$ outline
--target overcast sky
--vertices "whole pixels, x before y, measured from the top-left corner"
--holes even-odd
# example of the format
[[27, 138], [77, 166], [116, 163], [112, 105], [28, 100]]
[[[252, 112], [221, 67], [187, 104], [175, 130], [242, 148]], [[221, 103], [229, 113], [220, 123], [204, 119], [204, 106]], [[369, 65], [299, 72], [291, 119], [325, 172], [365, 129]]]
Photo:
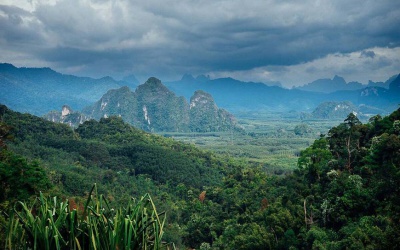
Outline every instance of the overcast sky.
[[84, 76], [100, 77], [108, 75], [117, 78], [133, 73], [142, 83], [148, 76], [155, 76], [164, 81], [179, 79], [184, 73], [209, 75], [214, 78], [227, 76], [248, 81], [279, 81], [285, 86], [301, 85], [319, 78], [331, 78], [337, 74], [349, 81], [385, 81], [391, 76], [400, 72], [400, 1], [393, 0], [224, 0], [60, 0], [0, 0], [0, 62], [8, 62], [20, 67], [50, 67], [62, 73]]

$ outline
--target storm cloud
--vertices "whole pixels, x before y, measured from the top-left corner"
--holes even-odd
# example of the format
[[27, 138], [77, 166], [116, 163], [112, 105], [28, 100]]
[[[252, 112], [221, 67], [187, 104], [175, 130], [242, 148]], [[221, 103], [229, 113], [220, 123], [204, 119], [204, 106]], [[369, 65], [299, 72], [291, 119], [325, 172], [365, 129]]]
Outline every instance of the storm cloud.
[[110, 75], [118, 78], [132, 73], [141, 78], [156, 76], [164, 80], [176, 79], [184, 73], [207, 74], [214, 76], [233, 76], [243, 80], [266, 81], [280, 81], [287, 86], [302, 84], [320, 77], [329, 77], [339, 73], [348, 80], [368, 81], [366, 80], [382, 81], [399, 72], [400, 22], [400, 2], [389, 0], [362, 0], [344, 1], [314, 0], [298, 1], [284, 0], [220, 1], [216, 0], [192, 1], [167, 0], [161, 1], [149, 0], [145, 1], [59, 0], [48, 1], [32, 0], [5, 0], [0, 7], [0, 41], [1, 51], [0, 60], [20, 66], [51, 67], [61, 72], [98, 77]]

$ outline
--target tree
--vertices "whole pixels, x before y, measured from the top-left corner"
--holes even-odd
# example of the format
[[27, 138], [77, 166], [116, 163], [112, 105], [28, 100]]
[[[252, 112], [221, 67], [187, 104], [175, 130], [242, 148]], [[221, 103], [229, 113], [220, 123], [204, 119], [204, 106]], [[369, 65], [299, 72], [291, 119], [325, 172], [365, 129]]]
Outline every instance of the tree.
[[368, 127], [362, 124], [356, 116], [352, 113], [350, 113], [343, 123], [338, 126], [333, 128], [329, 131], [328, 136], [330, 147], [332, 154], [336, 157], [338, 165], [337, 167], [341, 170], [345, 169], [346, 171], [351, 172], [353, 171], [354, 165], [358, 165], [366, 152], [363, 148], [368, 140]]
[[327, 172], [328, 168], [328, 162], [332, 159], [332, 155], [328, 147], [328, 141], [324, 138], [320, 138], [313, 143], [313, 145], [305, 150], [301, 151], [300, 156], [298, 160], [298, 166], [304, 173], [309, 184], [315, 183], [316, 181], [320, 180], [321, 174], [323, 172]]
[[12, 135], [10, 134], [11, 126], [9, 126], [6, 124], [2, 122], [0, 122], [0, 150], [6, 147], [6, 141], [10, 140], [12, 139]]
[[294, 133], [301, 136], [312, 132], [311, 128], [306, 124], [302, 123], [303, 124], [296, 125], [294, 129]]
[[37, 161], [29, 162], [21, 156], [17, 155], [12, 152], [7, 150], [0, 151], [0, 185], [2, 192], [0, 192], [0, 202], [7, 200], [12, 201], [17, 199], [22, 200], [29, 198], [32, 195], [37, 194], [41, 191], [47, 191], [51, 186], [44, 169], [39, 165]]

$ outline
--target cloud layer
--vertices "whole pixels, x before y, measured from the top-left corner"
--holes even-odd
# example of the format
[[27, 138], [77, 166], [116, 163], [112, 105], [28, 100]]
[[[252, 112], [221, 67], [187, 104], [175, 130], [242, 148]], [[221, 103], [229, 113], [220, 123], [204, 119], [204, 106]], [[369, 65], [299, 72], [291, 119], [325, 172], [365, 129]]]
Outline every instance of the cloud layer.
[[296, 85], [322, 77], [330, 77], [336, 74], [345, 76], [347, 80], [384, 80], [399, 71], [400, 23], [400, 2], [389, 0], [339, 0], [335, 1], [323, 0], [254, 0], [250, 1], [224, 0], [183, 1], [173, 0], [156, 1], [104, 0], [55, 0], [51, 1], [31, 0], [5, 0], [0, 7], [0, 31], [1, 61], [13, 63], [19, 66], [49, 66], [62, 72], [100, 77], [105, 75], [120, 76], [133, 73], [140, 78], [154, 75], [167, 80], [176, 78], [184, 73], [200, 74], [204, 73], [216, 76], [235, 76], [241, 79], [260, 81], [279, 80], [287, 86]]

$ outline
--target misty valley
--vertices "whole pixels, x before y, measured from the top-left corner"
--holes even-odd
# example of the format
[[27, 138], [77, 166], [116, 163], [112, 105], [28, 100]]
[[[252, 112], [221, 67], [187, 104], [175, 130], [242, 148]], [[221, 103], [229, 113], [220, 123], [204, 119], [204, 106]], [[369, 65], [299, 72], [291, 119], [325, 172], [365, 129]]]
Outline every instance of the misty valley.
[[49, 68], [19, 68], [3, 62], [0, 71], [0, 248], [9, 249], [318, 249], [397, 249], [400, 245], [400, 75], [389, 76], [386, 82], [369, 82], [367, 86], [357, 82], [346, 82], [340, 75], [330, 79], [319, 79], [300, 87], [288, 89], [275, 82], [268, 83], [245, 82], [229, 78], [184, 75], [180, 80], [167, 82], [151, 77], [141, 84], [133, 76], [118, 80], [108, 77], [98, 79], [61, 74]]

